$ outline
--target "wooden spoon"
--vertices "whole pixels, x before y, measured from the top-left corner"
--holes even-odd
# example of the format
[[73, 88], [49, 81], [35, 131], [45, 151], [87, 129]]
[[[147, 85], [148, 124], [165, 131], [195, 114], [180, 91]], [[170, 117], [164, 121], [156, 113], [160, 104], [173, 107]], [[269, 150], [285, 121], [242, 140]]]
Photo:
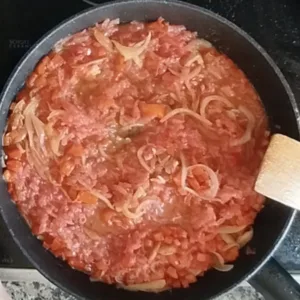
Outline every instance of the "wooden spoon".
[[255, 191], [265, 196], [281, 203], [295, 209], [300, 210], [300, 142], [286, 136], [279, 134], [272, 135], [272, 137], [269, 145], [262, 162], [260, 170], [255, 185]]

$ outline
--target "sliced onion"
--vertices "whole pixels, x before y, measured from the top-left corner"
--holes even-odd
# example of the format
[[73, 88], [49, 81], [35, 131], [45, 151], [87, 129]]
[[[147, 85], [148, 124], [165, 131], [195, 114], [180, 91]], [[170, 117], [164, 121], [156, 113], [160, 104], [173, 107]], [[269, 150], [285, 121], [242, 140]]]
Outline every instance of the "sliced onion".
[[188, 82], [198, 75], [199, 75], [200, 71], [201, 73], [202, 67], [203, 66], [197, 66], [196, 68], [189, 73], [185, 79], [185, 83], [187, 84], [187, 82]]
[[188, 58], [184, 65], [184, 66], [189, 67], [195, 62], [196, 62], [203, 66], [204, 65], [204, 61], [200, 53], [197, 54], [193, 53], [188, 57]]
[[160, 242], [156, 244], [151, 253], [148, 259], [148, 262], [151, 263], [156, 257], [160, 248], [161, 244], [161, 242]]
[[93, 195], [97, 197], [97, 198], [103, 202], [110, 208], [114, 210], [114, 207], [109, 200], [109, 199], [102, 194], [98, 191], [94, 189], [89, 189], [89, 192]]
[[109, 38], [104, 35], [104, 33], [99, 30], [100, 29], [95, 28], [93, 33], [95, 38], [101, 46], [102, 45], [107, 51], [112, 52], [113, 50], [113, 46], [112, 42]]
[[37, 98], [33, 97], [30, 101], [29, 103], [24, 110], [25, 122], [25, 128], [27, 132], [29, 140], [29, 146], [32, 147], [34, 143], [33, 142], [34, 128], [32, 122], [32, 116], [35, 115], [36, 108], [38, 107], [38, 102]]
[[249, 231], [247, 231], [240, 236], [238, 237], [237, 242], [239, 244], [240, 248], [244, 247], [253, 237], [253, 233], [254, 234], [252, 227]]
[[148, 165], [145, 161], [143, 157], [143, 153], [145, 149], [148, 145], [143, 145], [145, 146], [140, 147], [137, 152], [137, 157], [141, 165], [147, 172], [151, 173], [152, 171], [151, 167], [149, 166]]
[[218, 178], [216, 174], [211, 168], [206, 165], [202, 164], [197, 164], [195, 165], [190, 166], [187, 168], [187, 172], [194, 170], [196, 168], [200, 168], [204, 170], [208, 175], [210, 180], [210, 187], [209, 191], [204, 191], [205, 195], [204, 196], [213, 198], [216, 197], [217, 194], [219, 190], [219, 182]]
[[121, 285], [121, 287], [127, 290], [134, 291], [138, 291], [153, 292], [160, 291], [166, 287], [166, 281], [163, 279], [159, 279], [161, 280], [157, 280], [150, 282], [137, 284], [127, 285]]
[[93, 240], [97, 240], [101, 239], [101, 238], [98, 233], [93, 230], [90, 229], [86, 227], [83, 227], [83, 230], [87, 236], [91, 238]]
[[135, 212], [131, 212], [128, 207], [128, 203], [123, 206], [122, 211], [125, 216], [130, 219], [138, 219], [142, 217], [146, 212], [146, 210], [151, 204], [157, 205], [161, 203], [160, 199], [159, 198], [154, 200], [152, 199], [146, 200], [139, 204], [140, 205], [136, 208]]
[[63, 115], [65, 111], [63, 110], [52, 110], [50, 114], [48, 115], [47, 120], [50, 121], [52, 119], [57, 117], [58, 116]]
[[192, 52], [195, 51], [200, 51], [198, 50], [203, 49], [212, 48], [213, 47], [211, 43], [208, 41], [204, 39], [195, 39], [188, 43], [185, 47], [185, 49]]
[[25, 128], [27, 132], [29, 141], [29, 146], [32, 147], [33, 147], [34, 141], [33, 143], [34, 130], [32, 122], [32, 119], [30, 114], [27, 114], [25, 117]]
[[219, 271], [226, 272], [231, 270], [234, 266], [229, 264], [225, 264], [224, 258], [217, 252], [211, 252], [211, 254], [213, 254], [217, 260], [218, 261], [214, 264], [213, 268]]
[[102, 63], [104, 60], [104, 58], [100, 58], [102, 59], [98, 59], [92, 60], [88, 62], [81, 64], [79, 64], [75, 66], [76, 68], [79, 67], [77, 68], [81, 67], [85, 67], [93, 65], [96, 65]]
[[192, 189], [186, 186], [186, 181], [188, 173], [188, 168], [186, 167], [186, 163], [184, 155], [181, 153], [180, 155], [182, 168], [181, 173], [181, 185], [182, 189], [194, 195], [195, 196], [200, 198], [204, 200], [212, 200], [211, 197], [207, 197], [203, 195], [201, 195]]
[[232, 108], [234, 107], [232, 103], [227, 99], [224, 97], [217, 95], [210, 95], [212, 96], [208, 96], [203, 99], [200, 105], [200, 115], [201, 115], [206, 118], [206, 108], [209, 104], [210, 102], [214, 101], [218, 101], [223, 103], [228, 107]]
[[234, 244], [236, 243], [234, 238], [229, 234], [223, 233], [220, 234], [220, 235], [223, 241], [229, 245]]
[[24, 115], [30, 114], [30, 113], [34, 114], [36, 110], [36, 109], [38, 106], [39, 102], [36, 97], [32, 97], [34, 98], [31, 98], [29, 103], [24, 110]]
[[25, 153], [25, 150], [20, 143], [16, 143], [16, 146], [22, 154]]
[[138, 199], [142, 197], [146, 196], [146, 193], [143, 187], [138, 187], [133, 196], [134, 199]]
[[151, 178], [150, 180], [151, 182], [155, 182], [159, 184], [165, 184], [167, 181], [161, 176], [159, 175], [155, 178]]
[[82, 182], [80, 182], [81, 185], [85, 188], [86, 188], [88, 192], [89, 192], [103, 202], [110, 208], [113, 210], [115, 210], [114, 206], [111, 203], [109, 199], [100, 192], [96, 190], [91, 188], [84, 183]]
[[173, 255], [176, 251], [176, 247], [175, 247], [171, 245], [164, 245], [160, 247], [159, 252], [162, 255], [166, 256]]
[[219, 271], [223, 272], [227, 272], [233, 269], [234, 267], [234, 265], [230, 264], [225, 264], [223, 265], [217, 266], [213, 266], [213, 268]]
[[242, 225], [244, 226], [221, 226], [218, 230], [219, 233], [224, 234], [228, 234], [237, 233], [243, 230], [248, 226], [246, 225]]
[[208, 120], [196, 113], [189, 109], [183, 108], [179, 108], [175, 109], [170, 112], [161, 119], [160, 122], [163, 123], [174, 116], [178, 114], [186, 114], [197, 119], [198, 120], [203, 123], [209, 126], [213, 124]]
[[188, 172], [187, 170], [186, 161], [184, 156], [182, 152], [180, 155], [180, 156], [182, 168], [181, 173], [181, 185], [182, 189], [186, 190], [186, 180]]
[[222, 251], [225, 252], [235, 247], [239, 248], [239, 244], [234, 242], [234, 243], [226, 245], [226, 246], [222, 248]]
[[139, 65], [141, 64], [139, 60], [140, 59], [139, 56], [140, 55], [146, 50], [150, 42], [151, 38], [151, 32], [149, 32], [149, 33], [145, 40], [142, 42], [137, 43], [137, 45], [132, 47], [125, 46], [116, 41], [112, 41], [116, 48], [124, 58], [126, 62], [127, 61], [132, 59]]
[[43, 122], [37, 117], [35, 115], [31, 115], [31, 120], [36, 134], [38, 138], [39, 143], [44, 154], [46, 155], [47, 153], [45, 146], [45, 132], [44, 128], [45, 126]]
[[255, 124], [255, 118], [253, 114], [245, 107], [243, 106], [239, 106], [238, 108], [240, 112], [241, 112], [245, 115], [248, 120], [247, 128], [246, 128], [245, 132], [242, 137], [239, 138], [234, 140], [229, 144], [232, 146], [237, 146], [242, 145], [246, 143], [251, 140], [252, 131], [253, 131]]
[[22, 113], [26, 105], [25, 101], [26, 100], [22, 99], [20, 101], [16, 103], [13, 109], [13, 113], [16, 114]]
[[34, 148], [29, 148], [27, 144], [26, 145], [26, 149], [25, 147], [27, 161], [28, 161], [31, 166], [33, 166], [38, 174], [42, 179], [47, 180], [47, 169], [40, 160]]
[[213, 251], [209, 253], [213, 254], [217, 261], [216, 265], [217, 264], [220, 265], [224, 265], [225, 262], [223, 257], [217, 252]]
[[50, 140], [50, 146], [53, 153], [57, 156], [61, 156], [62, 154], [59, 150], [61, 142], [66, 136], [68, 132], [68, 130], [66, 127], [65, 129], [61, 131], [58, 135], [56, 134], [55, 134], [51, 137], [52, 136], [48, 137]]

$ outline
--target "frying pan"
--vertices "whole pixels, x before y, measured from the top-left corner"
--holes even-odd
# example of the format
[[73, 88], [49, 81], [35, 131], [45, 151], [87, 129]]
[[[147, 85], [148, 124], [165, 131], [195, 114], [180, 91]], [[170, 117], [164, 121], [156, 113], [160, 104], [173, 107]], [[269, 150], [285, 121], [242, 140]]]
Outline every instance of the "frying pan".
[[[25, 79], [40, 59], [47, 54], [56, 42], [69, 34], [72, 34], [107, 18], [120, 18], [123, 23], [134, 20], [147, 21], [152, 21], [162, 16], [171, 23], [183, 24], [190, 30], [198, 32], [199, 36], [211, 41], [220, 51], [228, 55], [244, 71], [259, 93], [268, 115], [273, 133], [275, 128], [281, 128], [280, 132], [298, 140], [300, 129], [297, 120], [299, 113], [293, 94], [281, 72], [265, 51], [249, 36], [236, 26], [225, 19], [207, 10], [183, 2], [151, 0], [147, 1], [130, 0], [112, 2], [87, 10], [70, 18], [45, 35], [40, 41], [33, 46], [17, 66], [8, 80], [1, 96], [0, 111], [1, 115], [0, 126], [0, 134], [4, 132], [9, 107], [19, 89], [23, 86]], [[256, 289], [264, 294], [266, 299], [287, 300], [293, 300], [300, 299], [300, 287], [285, 270], [272, 258], [272, 254], [286, 234], [295, 216], [295, 211], [274, 201], [267, 200], [265, 207], [258, 216], [254, 225], [254, 237], [250, 244], [256, 251], [256, 255], [247, 255], [242, 251], [232, 271], [224, 273], [213, 270], [209, 271], [188, 289], [178, 289], [157, 294], [125, 291], [103, 283], [92, 283], [85, 274], [75, 270], [43, 248], [40, 242], [33, 235], [11, 200], [5, 183], [1, 179], [0, 186], [1, 199], [0, 210], [3, 218], [12, 236], [25, 255], [31, 262], [45, 277], [64, 290], [76, 296], [80, 299], [103, 300], [139, 299], [152, 300], [160, 300], [211, 299], [233, 288], [244, 280], [248, 280]]]

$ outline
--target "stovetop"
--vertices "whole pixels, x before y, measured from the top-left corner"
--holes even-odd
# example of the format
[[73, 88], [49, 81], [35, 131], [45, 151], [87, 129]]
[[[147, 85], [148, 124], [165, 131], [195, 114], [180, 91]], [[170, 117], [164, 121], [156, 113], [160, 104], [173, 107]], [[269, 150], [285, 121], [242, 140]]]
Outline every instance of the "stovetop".
[[[274, 0], [270, 1], [252, 0], [192, 0], [188, 2], [200, 5], [222, 15], [241, 27], [259, 42], [267, 51], [280, 67], [290, 84], [300, 107], [300, 18], [300, 2], [296, 0]], [[54, 26], [68, 17], [95, 4], [105, 2], [100, 0], [53, 0], [49, 1], [33, 0], [1, 0], [0, 5], [0, 90], [10, 73], [18, 61], [31, 46], [44, 34]], [[284, 267], [291, 271], [300, 272], [300, 213], [299, 213], [288, 235], [281, 246], [276, 252], [275, 257]], [[14, 243], [0, 217], [0, 268], [33, 268]]]

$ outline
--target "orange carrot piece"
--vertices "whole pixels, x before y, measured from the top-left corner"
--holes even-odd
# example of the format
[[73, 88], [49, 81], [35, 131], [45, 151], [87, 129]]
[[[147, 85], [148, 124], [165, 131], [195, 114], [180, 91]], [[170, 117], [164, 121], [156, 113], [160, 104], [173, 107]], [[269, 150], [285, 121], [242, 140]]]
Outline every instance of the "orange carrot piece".
[[11, 147], [6, 150], [5, 148], [5, 152], [8, 157], [8, 158], [18, 160], [22, 157], [22, 153], [19, 148], [15, 147]]
[[96, 204], [98, 200], [98, 198], [90, 193], [86, 191], [81, 191], [78, 196], [76, 200], [77, 200], [83, 203], [90, 204]]
[[11, 159], [11, 160], [6, 161], [6, 166], [7, 170], [13, 171], [14, 172], [18, 172], [22, 167], [22, 163], [19, 161]]
[[84, 149], [82, 145], [80, 144], [73, 144], [69, 149], [67, 152], [69, 154], [76, 157], [81, 157], [83, 155]]
[[166, 112], [166, 105], [162, 104], [153, 104], [141, 103], [140, 106], [141, 111], [144, 117], [153, 117], [162, 118], [165, 116]]

